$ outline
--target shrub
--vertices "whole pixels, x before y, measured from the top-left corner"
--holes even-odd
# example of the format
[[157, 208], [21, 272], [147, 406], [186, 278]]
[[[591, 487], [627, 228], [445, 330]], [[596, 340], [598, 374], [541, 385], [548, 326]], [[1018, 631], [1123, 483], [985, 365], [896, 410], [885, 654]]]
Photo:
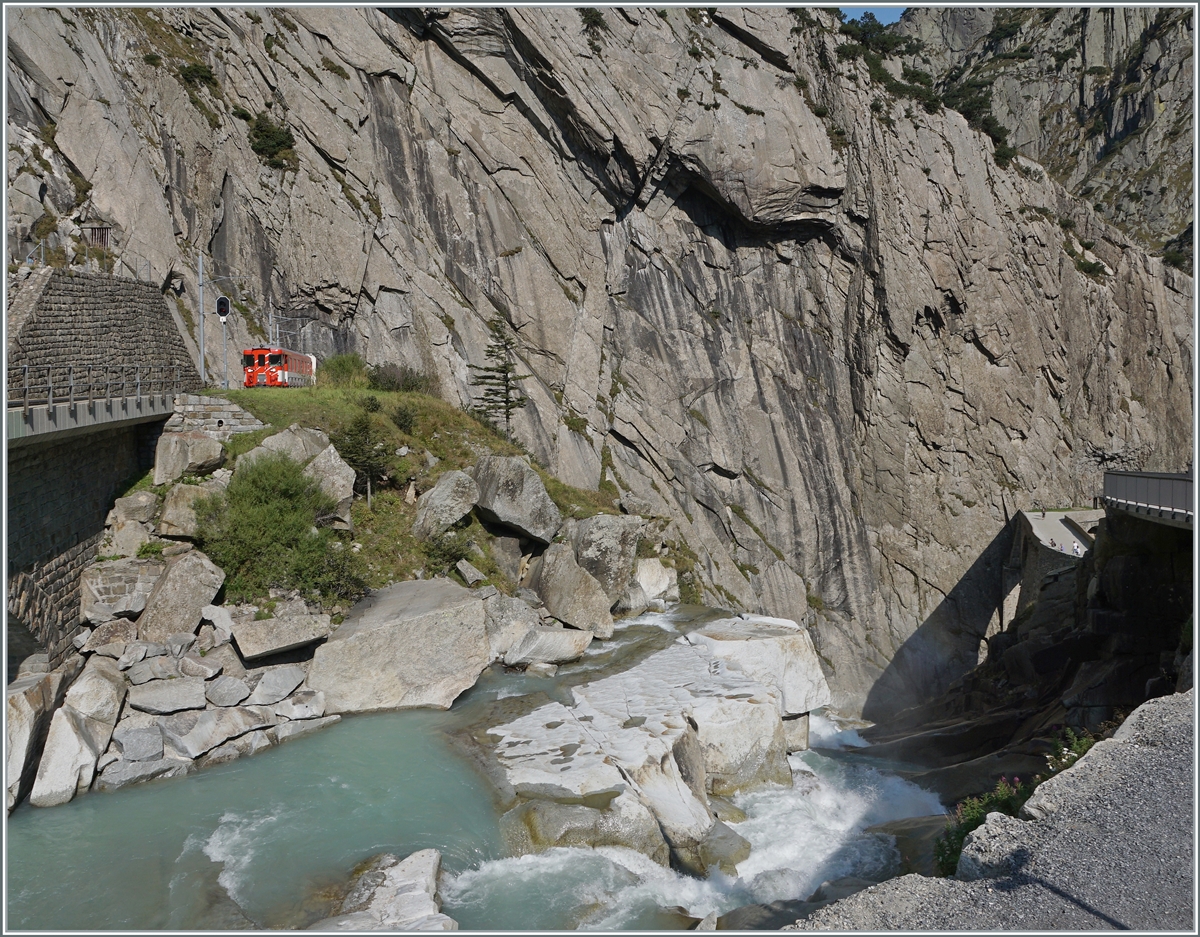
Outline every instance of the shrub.
[[416, 412], [413, 407], [403, 404], [399, 404], [389, 413], [389, 417], [394, 425], [402, 432], [407, 434], [412, 435], [416, 425]]
[[323, 493], [318, 482], [304, 476], [302, 466], [281, 453], [264, 456], [236, 474], [225, 491], [198, 499], [195, 506], [200, 547], [226, 572], [225, 594], [234, 601], [250, 600], [265, 595], [270, 588], [298, 589], [305, 593], [318, 592], [327, 599], [352, 600], [365, 592], [365, 580], [356, 555], [344, 548], [332, 530], [316, 528], [317, 519], [333, 510], [333, 500]]
[[461, 560], [470, 558], [471, 552], [466, 531], [448, 531], [440, 536], [423, 542], [422, 550], [434, 572], [445, 572]]
[[356, 352], [331, 356], [321, 363], [317, 372], [317, 381], [319, 385], [338, 388], [359, 388], [369, 386], [366, 364]]
[[154, 67], [161, 66], [163, 60], [161, 56], [155, 53], [148, 53], [143, 56], [143, 61], [147, 64]]
[[321, 62], [323, 67], [332, 73], [345, 80], [349, 80], [349, 74], [343, 67], [326, 56], [322, 56]]
[[426, 375], [410, 367], [391, 364], [370, 367], [368, 374], [368, 386], [374, 390], [387, 392], [391, 391], [430, 394], [433, 387], [433, 380]]
[[1081, 272], [1089, 276], [1096, 277], [1102, 276], [1106, 273], [1106, 269], [1103, 263], [1098, 261], [1088, 261], [1081, 259], [1077, 259], [1075, 264], [1077, 269]]
[[297, 160], [294, 151], [295, 139], [291, 131], [286, 127], [272, 122], [265, 112], [260, 112], [254, 120], [249, 130], [249, 138], [252, 150], [272, 168], [295, 168]]
[[366, 412], [370, 413], [379, 412], [382, 406], [378, 397], [372, 394], [368, 394], [359, 401], [360, 405]]
[[156, 558], [161, 556], [166, 544], [161, 541], [149, 541], [139, 546], [137, 553], [137, 558]]
[[370, 504], [373, 481], [383, 475], [390, 464], [391, 453], [382, 434], [373, 423], [369, 412], [365, 409], [353, 418], [345, 430], [331, 435], [331, 441], [339, 454], [360, 476]]
[[1179, 269], [1186, 270], [1188, 258], [1187, 254], [1178, 250], [1166, 250], [1163, 254], [1163, 262]]
[[179, 75], [184, 84], [190, 87], [195, 87], [202, 84], [214, 89], [217, 87], [217, 81], [210, 67], [205, 64], [191, 63], [180, 67]]
[[602, 13], [596, 8], [580, 8], [578, 12], [582, 22], [584, 32], [593, 40], [597, 39], [600, 33], [608, 31], [607, 25]]
[[251, 121], [253, 119], [253, 115], [247, 110], [239, 105], [232, 108], [232, 115], [237, 118], [247, 122]]

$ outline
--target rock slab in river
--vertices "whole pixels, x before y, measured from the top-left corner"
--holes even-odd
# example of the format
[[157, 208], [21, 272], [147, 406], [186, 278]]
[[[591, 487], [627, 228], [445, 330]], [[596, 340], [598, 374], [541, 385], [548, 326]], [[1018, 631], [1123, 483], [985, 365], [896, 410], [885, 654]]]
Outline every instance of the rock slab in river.
[[444, 579], [398, 583], [377, 592], [353, 608], [344, 623], [317, 650], [309, 668], [307, 687], [325, 692], [326, 712], [339, 713], [421, 707], [448, 708], [455, 698], [474, 683], [490, 659], [484, 616], [483, 601], [467, 590]]
[[310, 930], [331, 931], [384, 930], [391, 931], [411, 931], [458, 930], [458, 924], [454, 920], [441, 913], [437, 892], [437, 882], [441, 860], [440, 853], [432, 848], [413, 853], [403, 860], [394, 855], [385, 854], [378, 857], [356, 876], [337, 916], [310, 925]]

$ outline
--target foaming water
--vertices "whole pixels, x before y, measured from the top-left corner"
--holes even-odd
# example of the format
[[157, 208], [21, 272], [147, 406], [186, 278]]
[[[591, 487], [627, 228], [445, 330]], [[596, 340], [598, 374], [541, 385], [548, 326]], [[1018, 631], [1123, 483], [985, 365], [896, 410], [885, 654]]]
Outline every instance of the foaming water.
[[855, 728], [847, 726], [844, 720], [839, 719], [832, 714], [821, 712], [813, 712], [809, 718], [809, 744], [811, 748], [842, 750], [849, 748], [862, 748], [868, 745]]
[[703, 880], [675, 873], [628, 849], [557, 848], [535, 856], [491, 860], [444, 880], [442, 894], [445, 910], [465, 929], [526, 929], [574, 927], [603, 930], [654, 927], [664, 908], [679, 907], [698, 919], [713, 911], [723, 913], [746, 904], [807, 897], [825, 881], [850, 876], [880, 880], [897, 873], [899, 857], [890, 836], [864, 832], [865, 828], [893, 820], [944, 812], [937, 796], [869, 766], [810, 751], [789, 757], [795, 782], [792, 788], [773, 787], [736, 796], [733, 802], [746, 813], [746, 821], [729, 825], [752, 844], [750, 857], [738, 865], [736, 878], [718, 872]]

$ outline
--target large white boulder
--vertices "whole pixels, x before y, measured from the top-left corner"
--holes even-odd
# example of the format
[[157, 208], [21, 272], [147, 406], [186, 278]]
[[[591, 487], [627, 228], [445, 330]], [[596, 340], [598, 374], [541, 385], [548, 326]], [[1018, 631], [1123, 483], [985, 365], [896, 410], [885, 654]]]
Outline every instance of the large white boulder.
[[244, 659], [249, 660], [311, 644], [328, 636], [332, 630], [331, 617], [325, 614], [255, 620], [246, 618], [232, 624], [232, 634]]
[[392, 854], [379, 855], [357, 873], [341, 906], [339, 915], [313, 924], [309, 929], [323, 931], [447, 931], [459, 929], [456, 922], [440, 912], [437, 888], [441, 859], [440, 853], [433, 848], [413, 853], [403, 860]]
[[456, 697], [475, 683], [490, 658], [482, 600], [467, 590], [443, 579], [399, 583], [378, 591], [353, 608], [345, 621], [315, 653], [308, 672], [307, 687], [325, 692], [326, 712], [339, 713], [421, 707], [448, 708]]
[[674, 568], [666, 566], [657, 557], [637, 560], [633, 579], [641, 588], [647, 600], [654, 601], [673, 602], [679, 600], [677, 572]]
[[303, 464], [314, 458], [330, 445], [328, 436], [320, 430], [301, 427], [299, 424], [293, 424], [285, 430], [264, 439], [259, 446], [239, 456], [235, 464], [235, 473], [242, 471], [264, 456], [274, 453], [280, 453], [297, 462]]
[[32, 786], [40, 752], [54, 712], [61, 704], [66, 690], [83, 665], [83, 660], [78, 656], [73, 656], [53, 671], [38, 673], [24, 673], [6, 687], [6, 754], [7, 810], [11, 812]]
[[460, 520], [471, 511], [479, 497], [479, 489], [472, 476], [460, 471], [447, 471], [441, 475], [435, 485], [417, 499], [417, 513], [412, 528], [414, 536], [425, 539], [438, 535]]
[[536, 663], [548, 663], [557, 664], [576, 660], [581, 657], [593, 638], [592, 632], [571, 629], [543, 627], [539, 626], [528, 630], [520, 641], [510, 648], [504, 656], [504, 663], [508, 666]]
[[335, 502], [333, 510], [327, 515], [319, 519], [319, 523], [337, 529], [352, 530], [351, 511], [354, 493], [355, 471], [341, 457], [334, 446], [328, 445], [315, 456], [305, 469], [303, 474], [318, 481], [323, 492]]
[[527, 537], [544, 544], [550, 543], [562, 523], [562, 516], [550, 497], [537, 473], [520, 457], [484, 456], [469, 472], [479, 488], [478, 512], [484, 519], [515, 529]]
[[718, 620], [688, 634], [686, 639], [694, 645], [704, 645], [714, 656], [722, 658], [751, 678], [781, 690], [784, 715], [798, 715], [828, 704], [831, 700], [831, 694], [811, 638], [806, 630], [790, 620], [750, 615], [739, 618]]
[[170, 633], [193, 633], [201, 621], [203, 608], [210, 604], [224, 582], [225, 574], [203, 552], [192, 550], [168, 561], [166, 568], [147, 600], [138, 622], [140, 638], [147, 641], [163, 642]]
[[541, 567], [536, 588], [550, 614], [575, 628], [592, 632], [597, 638], [606, 639], [613, 635], [614, 624], [610, 610], [611, 602], [598, 582], [577, 564], [573, 550], [568, 545], [556, 543], [547, 548], [541, 559]]
[[164, 433], [160, 436], [156, 447], [153, 485], [158, 486], [172, 482], [185, 475], [204, 475], [220, 467], [224, 461], [224, 450], [220, 442], [213, 437], [199, 431]]

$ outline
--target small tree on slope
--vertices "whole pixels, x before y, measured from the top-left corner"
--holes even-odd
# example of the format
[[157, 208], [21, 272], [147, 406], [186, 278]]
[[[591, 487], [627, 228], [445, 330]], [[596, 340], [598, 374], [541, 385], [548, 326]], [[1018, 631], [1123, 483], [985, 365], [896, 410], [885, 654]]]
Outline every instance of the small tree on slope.
[[469, 367], [474, 373], [470, 380], [471, 386], [483, 388], [474, 410], [490, 423], [497, 426], [502, 420], [506, 439], [511, 440], [511, 414], [526, 404], [529, 398], [521, 393], [517, 383], [531, 375], [517, 374], [514, 359], [515, 338], [506, 331], [506, 321], [498, 314], [487, 323], [492, 336], [485, 354], [489, 363], [481, 366], [470, 363]]

